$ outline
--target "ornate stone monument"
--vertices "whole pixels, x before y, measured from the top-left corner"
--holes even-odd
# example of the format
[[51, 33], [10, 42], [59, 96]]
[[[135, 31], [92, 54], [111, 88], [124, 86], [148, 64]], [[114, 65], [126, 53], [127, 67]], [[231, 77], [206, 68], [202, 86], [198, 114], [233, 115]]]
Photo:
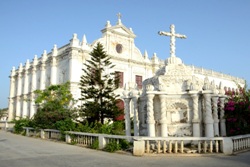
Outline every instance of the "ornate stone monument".
[[[150, 137], [159, 136], [163, 137], [172, 136], [179, 137], [190, 136], [199, 137], [204, 136], [208, 137], [221, 136], [225, 136], [225, 121], [223, 121], [223, 117], [218, 118], [218, 104], [220, 104], [220, 116], [222, 116], [224, 112], [224, 101], [225, 97], [223, 89], [221, 86], [221, 82], [216, 85], [214, 80], [204, 75], [202, 76], [196, 73], [194, 69], [190, 66], [186, 66], [182, 61], [182, 60], [175, 55], [175, 38], [186, 38], [186, 35], [176, 34], [175, 31], [175, 25], [170, 25], [170, 32], [166, 32], [160, 31], [159, 34], [162, 35], [170, 36], [170, 57], [165, 61], [165, 65], [157, 71], [156, 75], [151, 78], [146, 79], [143, 83], [143, 90], [138, 101], [139, 111], [138, 109], [139, 127], [139, 134], [143, 136], [152, 136]], [[220, 131], [219, 128], [219, 122], [220, 124]]]

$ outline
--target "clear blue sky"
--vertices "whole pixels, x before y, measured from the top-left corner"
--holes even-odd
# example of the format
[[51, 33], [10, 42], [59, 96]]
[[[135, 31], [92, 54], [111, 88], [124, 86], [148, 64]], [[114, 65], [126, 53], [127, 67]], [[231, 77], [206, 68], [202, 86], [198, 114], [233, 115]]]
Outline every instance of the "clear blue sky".
[[107, 20], [110, 20], [112, 25], [116, 24], [118, 11], [122, 14], [122, 23], [126, 26], [132, 28], [137, 37], [134, 42], [143, 54], [146, 49], [150, 57], [156, 52], [159, 58], [166, 59], [169, 55], [169, 38], [157, 35], [159, 30], [169, 31], [170, 24], [175, 24], [177, 33], [185, 34], [188, 38], [184, 40], [177, 39], [176, 46], [176, 55], [182, 59], [185, 64], [192, 64], [196, 66], [221, 72], [246, 79], [249, 86], [250, 76], [250, 0], [147, 0], [2, 0], [0, 3], [0, 51], [1, 63], [0, 74], [1, 78], [0, 91], [0, 108], [4, 108], [8, 106], [9, 87], [9, 77], [12, 66], [18, 67], [20, 63], [25, 63], [27, 59], [32, 60], [35, 54], [40, 57], [44, 50], [50, 51], [56, 43], [59, 47], [68, 43], [71, 38], [73, 33], [77, 33], [80, 40], [85, 33], [89, 44], [102, 36], [100, 30], [104, 28]]

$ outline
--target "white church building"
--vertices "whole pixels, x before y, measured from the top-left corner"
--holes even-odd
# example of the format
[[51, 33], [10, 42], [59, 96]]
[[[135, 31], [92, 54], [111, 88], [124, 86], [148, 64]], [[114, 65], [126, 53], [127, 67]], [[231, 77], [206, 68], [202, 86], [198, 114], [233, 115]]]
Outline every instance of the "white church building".
[[[191, 126], [193, 120], [199, 119], [200, 115], [204, 91], [221, 91], [225, 89], [237, 89], [237, 84], [244, 85], [246, 80], [221, 73], [183, 64], [181, 59], [175, 56], [175, 38], [185, 38], [186, 36], [175, 33], [175, 28], [172, 24], [169, 32], [159, 32], [160, 35], [170, 36], [170, 56], [165, 60], [160, 60], [155, 53], [150, 59], [147, 52], [142, 53], [136, 46], [134, 42], [136, 36], [132, 30], [123, 25], [119, 14], [117, 23], [113, 25], [108, 21], [101, 31], [103, 36], [91, 43], [87, 43], [86, 36], [79, 40], [76, 33], [67, 45], [60, 47], [54, 46], [51, 52], [44, 51], [41, 57], [35, 56], [32, 61], [27, 60], [23, 65], [21, 62], [18, 68], [13, 67], [10, 76], [10, 84], [9, 105], [8, 122], [15, 118], [26, 117], [32, 118], [36, 111], [34, 103], [35, 94], [33, 92], [38, 89], [43, 90], [48, 86], [54, 84], [59, 84], [70, 81], [70, 89], [75, 99], [80, 97], [79, 83], [86, 60], [90, 58], [90, 53], [99, 41], [103, 45], [107, 53], [111, 56], [112, 62], [115, 66], [111, 71], [107, 68], [107, 72], [116, 72], [120, 77], [120, 86], [115, 92], [121, 96], [119, 102], [121, 107], [125, 105], [125, 109], [129, 114], [124, 113], [126, 117], [131, 117], [135, 116], [135, 124], [138, 128], [138, 135], [161, 136], [166, 136], [171, 133], [165, 129], [174, 129], [174, 124], [187, 124], [183, 127], [194, 129]], [[165, 97], [175, 102], [168, 106], [164, 106], [165, 102], [160, 98]], [[165, 111], [167, 107], [181, 109], [174, 114], [173, 110]], [[200, 122], [193, 127], [201, 132]], [[194, 131], [187, 130], [189, 134]], [[136, 101], [130, 100], [136, 97]], [[196, 103], [195, 99], [198, 99]]]

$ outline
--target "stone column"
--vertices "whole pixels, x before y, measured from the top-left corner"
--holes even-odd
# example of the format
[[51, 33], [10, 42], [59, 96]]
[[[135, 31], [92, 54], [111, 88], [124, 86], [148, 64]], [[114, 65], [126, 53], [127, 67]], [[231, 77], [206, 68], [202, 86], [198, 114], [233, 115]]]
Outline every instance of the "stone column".
[[159, 94], [160, 102], [160, 121], [159, 121], [161, 125], [161, 137], [168, 137], [168, 133], [167, 122], [166, 105], [166, 96], [168, 95], [161, 94], [160, 96]]
[[23, 95], [22, 102], [22, 118], [24, 118], [28, 116], [28, 108], [27, 95]]
[[16, 83], [15, 76], [15, 69], [14, 66], [11, 72], [10, 79], [10, 89], [9, 96], [8, 111], [9, 109], [8, 116], [8, 120], [10, 121], [14, 119], [14, 106], [13, 97], [15, 96], [14, 92], [15, 94], [15, 81]]
[[224, 117], [225, 109], [224, 111], [225, 103], [225, 99], [227, 99], [223, 96], [219, 98], [220, 102], [220, 136], [224, 136], [222, 137], [226, 136], [226, 125], [225, 123], [226, 121]]
[[32, 71], [32, 85], [31, 92], [36, 91], [34, 90], [38, 89], [37, 86], [37, 74], [36, 70], [37, 72], [36, 67], [34, 64]]
[[20, 70], [21, 68], [21, 64], [19, 68], [18, 79], [17, 91], [16, 106], [16, 117], [21, 117], [21, 103], [22, 87], [22, 71]]
[[125, 104], [125, 124], [126, 136], [131, 136], [131, 128], [130, 113], [130, 102], [131, 98], [124, 98]]
[[200, 120], [198, 108], [198, 101], [199, 99], [198, 94], [193, 94], [191, 95], [193, 102], [193, 117], [192, 121], [193, 125], [193, 137], [201, 137], [200, 130]]
[[153, 94], [147, 94], [147, 124], [148, 136], [153, 137], [155, 137], [155, 121], [154, 117], [153, 104], [153, 99], [155, 95]]
[[19, 119], [21, 116], [21, 100], [20, 96], [17, 96], [16, 99], [16, 114], [15, 112], [16, 119]]
[[35, 94], [32, 92], [30, 96], [30, 104], [29, 102], [30, 107], [29, 118], [32, 118], [34, 115], [36, 110], [35, 105], [35, 101], [34, 103], [35, 99]]
[[213, 96], [212, 98], [213, 108], [213, 112], [214, 126], [214, 136], [219, 136], [219, 127], [218, 123], [219, 125], [218, 112], [218, 96]]
[[55, 85], [57, 80], [57, 73], [56, 62], [56, 58], [53, 56], [51, 60], [51, 72], [50, 76], [51, 82], [50, 80], [51, 85]]
[[56, 57], [58, 54], [57, 44], [56, 46], [55, 44], [52, 50], [51, 62], [50, 63], [51, 67], [50, 82], [51, 85], [55, 85], [57, 80], [57, 71], [56, 64], [57, 66]]
[[15, 115], [14, 112], [14, 103], [12, 98], [9, 98], [8, 111], [9, 109], [8, 116], [8, 121], [12, 121], [13, 120]]
[[21, 96], [22, 94], [22, 79], [23, 75], [22, 77], [22, 71], [19, 71], [18, 75], [17, 79], [18, 78], [17, 92], [17, 96]]
[[41, 70], [40, 77], [40, 90], [44, 90], [45, 88], [45, 76], [46, 78], [45, 73], [45, 65], [43, 62], [40, 67], [40, 72]]
[[214, 121], [212, 115], [211, 100], [211, 94], [209, 93], [204, 93], [203, 96], [204, 94], [205, 106], [205, 121], [204, 119], [205, 127], [205, 137], [214, 137], [214, 130], [213, 125]]
[[28, 100], [27, 102], [28, 87], [29, 83], [28, 78], [28, 70], [26, 67], [24, 74], [24, 81], [23, 96], [23, 101], [22, 112], [22, 116], [23, 118], [28, 116], [27, 109], [28, 111]]
[[138, 96], [135, 96], [131, 99], [133, 99], [134, 113], [134, 136], [139, 136], [139, 126], [138, 111], [138, 103], [137, 105], [138, 101]]

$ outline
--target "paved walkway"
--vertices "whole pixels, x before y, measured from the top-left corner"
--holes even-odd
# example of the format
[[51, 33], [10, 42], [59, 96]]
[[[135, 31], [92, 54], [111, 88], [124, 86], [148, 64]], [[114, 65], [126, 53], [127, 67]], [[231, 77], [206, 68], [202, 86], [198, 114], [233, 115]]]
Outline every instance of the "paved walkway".
[[205, 167], [214, 167], [212, 166], [221, 167], [250, 167], [250, 152], [243, 153], [232, 156], [226, 156], [222, 155], [216, 156], [193, 156], [189, 157], [185, 156], [171, 156], [163, 155], [165, 156], [136, 157], [129, 155], [110, 153], [88, 149], [61, 143], [26, 137], [5, 132], [0, 130], [0, 167], [96, 167], [128, 167], [157, 167], [161, 166], [174, 167], [189, 167], [187, 166], [196, 167], [200, 166]]

